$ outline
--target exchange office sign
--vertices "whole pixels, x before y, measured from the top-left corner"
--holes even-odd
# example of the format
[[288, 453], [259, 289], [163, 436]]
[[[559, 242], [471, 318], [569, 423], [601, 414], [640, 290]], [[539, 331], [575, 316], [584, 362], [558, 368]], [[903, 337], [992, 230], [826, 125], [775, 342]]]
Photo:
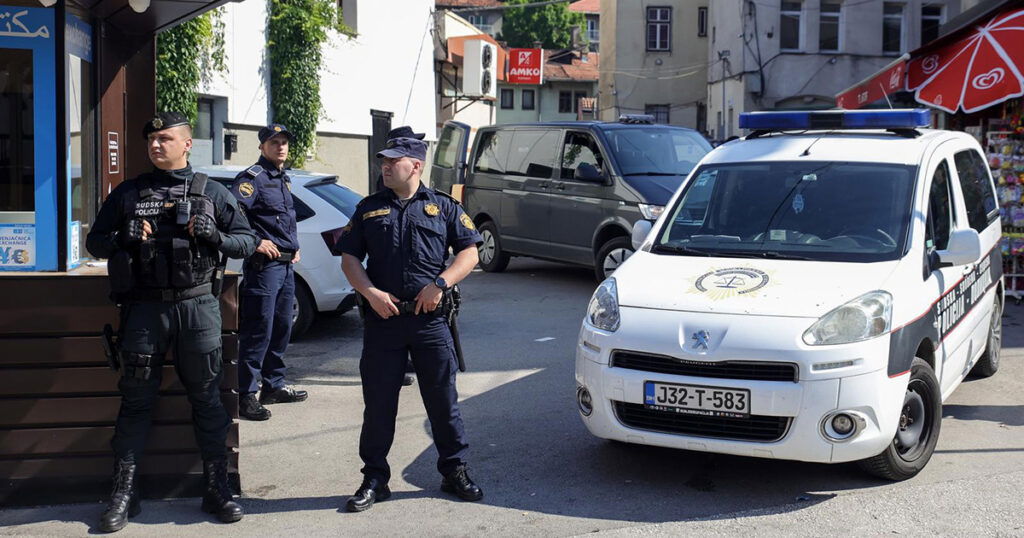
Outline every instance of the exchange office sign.
[[515, 84], [521, 84], [540, 85], [543, 81], [543, 53], [542, 49], [524, 49], [514, 48], [509, 50], [509, 68], [506, 78], [507, 82]]

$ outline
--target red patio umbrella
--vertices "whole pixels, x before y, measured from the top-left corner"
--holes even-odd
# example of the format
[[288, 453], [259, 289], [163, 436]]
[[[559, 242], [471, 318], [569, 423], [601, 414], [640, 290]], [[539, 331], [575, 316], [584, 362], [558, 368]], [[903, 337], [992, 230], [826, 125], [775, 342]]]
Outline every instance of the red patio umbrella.
[[916, 90], [915, 97], [917, 101], [954, 113], [959, 109], [971, 113], [1024, 94], [1024, 9], [1016, 9], [995, 16], [985, 24], [976, 27], [968, 34], [953, 42], [916, 56], [909, 63], [907, 86], [909, 90]]

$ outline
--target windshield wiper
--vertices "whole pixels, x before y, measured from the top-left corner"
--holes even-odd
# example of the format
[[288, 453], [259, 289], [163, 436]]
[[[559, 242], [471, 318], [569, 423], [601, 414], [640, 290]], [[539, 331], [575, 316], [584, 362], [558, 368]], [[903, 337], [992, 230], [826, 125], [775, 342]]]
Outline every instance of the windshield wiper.
[[678, 255], [699, 256], [709, 257], [713, 255], [712, 253], [705, 251], [691, 248], [691, 247], [662, 244], [657, 244], [652, 247], [652, 252], [661, 252], [674, 254]]
[[625, 176], [639, 176], [643, 175], [652, 176], [679, 176], [685, 174], [672, 172], [650, 171], [645, 172], [634, 172], [622, 174]]
[[781, 253], [773, 251], [750, 251], [748, 252], [723, 252], [717, 253], [721, 256], [726, 257], [755, 258], [778, 259], [783, 260], [809, 260], [810, 258], [802, 256]]

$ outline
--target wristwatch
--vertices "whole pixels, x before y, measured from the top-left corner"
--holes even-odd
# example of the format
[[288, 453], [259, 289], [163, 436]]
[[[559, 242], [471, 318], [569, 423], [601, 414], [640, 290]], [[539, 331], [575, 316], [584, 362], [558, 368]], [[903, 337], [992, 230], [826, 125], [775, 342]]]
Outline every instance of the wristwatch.
[[448, 291], [448, 285], [446, 281], [443, 277], [439, 276], [438, 275], [432, 283], [442, 291]]

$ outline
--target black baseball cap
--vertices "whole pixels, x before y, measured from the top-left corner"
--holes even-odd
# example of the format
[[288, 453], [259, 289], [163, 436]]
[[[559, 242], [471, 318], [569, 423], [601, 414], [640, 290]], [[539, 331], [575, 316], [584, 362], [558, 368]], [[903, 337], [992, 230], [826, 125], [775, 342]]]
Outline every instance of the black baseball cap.
[[410, 126], [401, 126], [390, 130], [387, 134], [387, 139], [400, 138], [412, 138], [422, 140], [425, 138], [425, 133], [415, 133]]
[[409, 157], [424, 161], [426, 160], [426, 151], [427, 147], [426, 143], [419, 139], [406, 137], [400, 137], [388, 140], [383, 149], [376, 153], [376, 158], [392, 158]]
[[190, 125], [189, 120], [180, 113], [171, 111], [165, 111], [159, 113], [145, 124], [142, 132], [144, 140], [151, 133], [179, 126]]
[[286, 135], [290, 141], [294, 140], [294, 135], [288, 131], [284, 125], [276, 123], [272, 123], [267, 126], [260, 129], [258, 133], [258, 139], [261, 144], [275, 135], [282, 134]]

